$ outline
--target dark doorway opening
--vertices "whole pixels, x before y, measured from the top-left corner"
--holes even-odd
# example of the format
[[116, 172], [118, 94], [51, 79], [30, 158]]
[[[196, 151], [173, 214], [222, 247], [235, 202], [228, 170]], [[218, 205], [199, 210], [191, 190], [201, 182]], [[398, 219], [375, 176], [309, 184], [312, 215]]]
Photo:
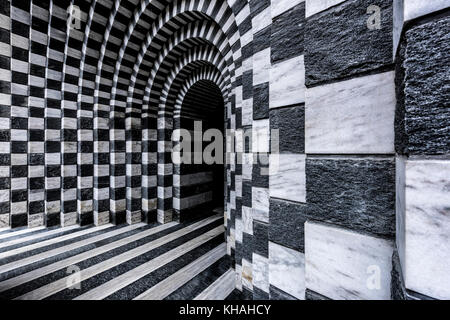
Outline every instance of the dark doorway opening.
[[[179, 124], [175, 124], [175, 128], [186, 129], [191, 133], [192, 140], [191, 149], [191, 157], [194, 163], [188, 164], [184, 163], [174, 169], [174, 175], [178, 175], [179, 182], [177, 187], [174, 182], [174, 196], [178, 200], [178, 205], [174, 205], [175, 218], [181, 222], [197, 219], [210, 215], [214, 212], [223, 212], [225, 195], [226, 172], [224, 167], [225, 143], [224, 139], [225, 127], [225, 115], [224, 101], [221, 90], [215, 83], [205, 80], [200, 80], [189, 89], [183, 101], [179, 120]], [[217, 149], [211, 153], [214, 157], [219, 156], [221, 159], [220, 163], [210, 164], [204, 162], [205, 148], [217, 139], [217, 135], [209, 141], [203, 141], [204, 134], [214, 128], [216, 133], [220, 133], [220, 143], [223, 150]], [[198, 155], [199, 150], [198, 146], [201, 146], [201, 155]], [[195, 129], [198, 134], [193, 134]], [[197, 160], [201, 157], [201, 163]]]

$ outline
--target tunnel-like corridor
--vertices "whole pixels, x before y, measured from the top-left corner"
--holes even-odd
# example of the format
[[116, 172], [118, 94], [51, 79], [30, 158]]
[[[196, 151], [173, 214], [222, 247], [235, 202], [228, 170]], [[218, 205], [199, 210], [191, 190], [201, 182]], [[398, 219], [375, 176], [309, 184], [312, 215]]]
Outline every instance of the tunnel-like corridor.
[[449, 189], [450, 173], [450, 116], [448, 104], [449, 1], [385, 0], [0, 0], [0, 299], [232, 299], [253, 300], [398, 299], [450, 299]]

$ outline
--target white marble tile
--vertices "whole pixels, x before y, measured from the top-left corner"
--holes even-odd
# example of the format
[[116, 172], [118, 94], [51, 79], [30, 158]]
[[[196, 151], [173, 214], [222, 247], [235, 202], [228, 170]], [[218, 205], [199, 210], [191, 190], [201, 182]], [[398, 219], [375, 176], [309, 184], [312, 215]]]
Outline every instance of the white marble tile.
[[405, 227], [404, 275], [406, 288], [439, 299], [450, 299], [450, 164], [450, 160], [408, 160], [406, 164]]
[[253, 268], [252, 263], [246, 260], [247, 259], [242, 259], [242, 285], [248, 289], [253, 290]]
[[274, 18], [283, 13], [289, 10], [300, 3], [306, 1], [304, 0], [271, 0], [271, 12], [272, 18]]
[[306, 16], [307, 18], [315, 14], [325, 10], [331, 7], [341, 3], [345, 1], [346, 0], [306, 0]]
[[243, 242], [243, 223], [242, 219], [235, 218], [235, 240], [241, 243]]
[[269, 105], [270, 108], [282, 107], [305, 102], [305, 73], [304, 56], [302, 55], [297, 57], [272, 65], [270, 69]]
[[327, 226], [315, 223], [307, 222], [305, 228], [306, 283], [306, 287], [329, 298], [339, 300], [345, 299], [352, 300], [381, 300], [390, 299], [390, 291], [393, 245], [390, 241], [356, 233], [351, 231]]
[[269, 242], [269, 280], [270, 284], [299, 299], [303, 300], [305, 296], [305, 258], [303, 253], [291, 249], [271, 242]]
[[268, 7], [262, 11], [252, 19], [253, 34], [255, 34], [262, 30], [271, 24], [272, 21], [271, 16], [271, 8], [270, 6]]
[[263, 188], [252, 188], [252, 216], [253, 220], [257, 220], [262, 222], [269, 223], [269, 189]]
[[[397, 156], [396, 159], [396, 243], [399, 256], [402, 266], [404, 263], [404, 257], [405, 231], [405, 178], [406, 180], [405, 174], [406, 158]], [[404, 268], [403, 273], [404, 275]]]
[[255, 86], [269, 81], [271, 62], [271, 54], [270, 47], [254, 54], [253, 57], [253, 85]]
[[306, 153], [319, 154], [385, 154], [394, 152], [394, 123], [396, 99], [395, 95], [394, 72], [377, 74], [312, 88], [306, 91], [305, 132], [305, 143]]
[[253, 100], [252, 98], [250, 99], [242, 100], [242, 126], [247, 126], [252, 125], [253, 117]]
[[252, 153], [269, 153], [270, 145], [270, 120], [268, 119], [253, 121], [252, 134]]
[[269, 294], [269, 259], [255, 253], [254, 252], [252, 256], [253, 268], [253, 286], [258, 288]]
[[404, 14], [405, 22], [428, 14], [434, 12], [450, 7], [450, 2], [447, 0], [433, 0], [429, 1], [417, 0], [404, 0]]
[[252, 209], [248, 207], [244, 206], [242, 206], [242, 216], [243, 228], [243, 232], [244, 232], [250, 235], [253, 235], [253, 224]]
[[306, 183], [305, 166], [306, 156], [303, 154], [270, 154], [270, 172], [269, 181], [270, 195], [271, 197], [299, 202], [306, 202]]

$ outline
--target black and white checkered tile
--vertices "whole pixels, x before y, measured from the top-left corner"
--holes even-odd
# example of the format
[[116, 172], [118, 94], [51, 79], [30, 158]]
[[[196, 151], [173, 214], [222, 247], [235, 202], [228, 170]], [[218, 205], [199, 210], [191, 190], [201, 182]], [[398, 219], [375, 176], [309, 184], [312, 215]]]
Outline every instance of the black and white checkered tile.
[[[445, 1], [317, 0], [0, 0], [0, 227], [42, 227], [153, 223], [164, 223], [191, 218], [213, 200], [217, 168], [203, 164], [179, 165], [172, 163], [172, 150], [180, 141], [171, 139], [176, 129], [194, 130], [194, 120], [203, 120], [203, 131], [209, 128], [227, 129], [234, 137], [226, 143], [224, 204], [227, 250], [236, 274], [236, 289], [249, 299], [385, 299], [394, 298], [449, 298], [450, 278], [441, 268], [450, 262], [449, 250], [445, 236], [449, 230], [448, 212], [449, 131], [447, 71], [448, 33], [448, 5]], [[438, 257], [429, 248], [440, 247]]]

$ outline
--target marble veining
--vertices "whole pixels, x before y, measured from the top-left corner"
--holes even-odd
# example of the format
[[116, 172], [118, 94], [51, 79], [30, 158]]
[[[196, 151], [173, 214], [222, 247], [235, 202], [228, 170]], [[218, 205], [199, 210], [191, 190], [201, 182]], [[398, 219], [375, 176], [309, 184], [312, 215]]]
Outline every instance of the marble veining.
[[307, 19], [308, 17], [325, 10], [329, 8], [345, 1], [347, 0], [306, 0], [306, 15]]
[[301, 154], [270, 154], [270, 174], [269, 178], [270, 194], [271, 197], [288, 200], [299, 202], [306, 202], [306, 185], [305, 164], [306, 156]]
[[262, 222], [269, 223], [269, 189], [265, 188], [252, 188], [252, 214], [253, 220], [257, 220]]
[[268, 293], [269, 291], [269, 259], [255, 253], [254, 252], [252, 257], [253, 263], [253, 286], [258, 288]]
[[298, 4], [305, 1], [306, 0], [278, 0], [274, 1], [271, 1], [271, 12], [272, 18], [274, 18], [285, 12], [289, 10]]
[[437, 299], [450, 299], [450, 275], [449, 271], [450, 259], [450, 162], [433, 160], [408, 160], [406, 164], [406, 186], [405, 231], [404, 275], [406, 288]]
[[306, 288], [332, 299], [345, 300], [389, 300], [390, 296], [393, 243], [387, 240], [364, 235], [347, 230], [314, 223], [306, 222], [305, 227]]
[[304, 55], [299, 56], [288, 60], [283, 61], [271, 66], [270, 71], [269, 103], [269, 108], [275, 108], [297, 104], [305, 102], [305, 72]]
[[270, 285], [274, 286], [291, 295], [299, 299], [303, 300], [305, 296], [305, 258], [304, 254], [299, 252], [271, 242], [269, 242], [269, 279]]
[[374, 154], [388, 154], [394, 152], [394, 123], [396, 99], [395, 94], [394, 71], [380, 74], [372, 75], [312, 88], [306, 91], [305, 130], [305, 143], [306, 153], [323, 154], [343, 154], [347, 153]]

